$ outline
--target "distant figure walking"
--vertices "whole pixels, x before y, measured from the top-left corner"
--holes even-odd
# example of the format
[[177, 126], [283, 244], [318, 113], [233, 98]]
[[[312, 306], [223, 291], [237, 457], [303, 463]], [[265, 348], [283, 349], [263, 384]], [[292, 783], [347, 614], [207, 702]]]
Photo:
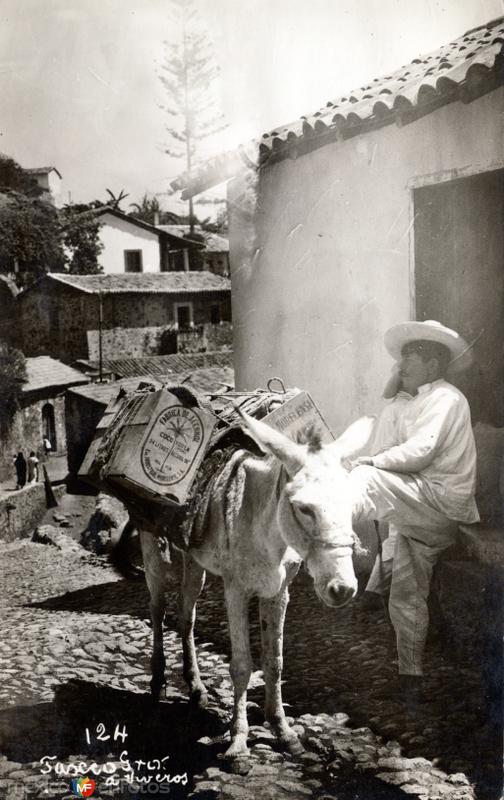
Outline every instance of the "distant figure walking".
[[44, 437], [43, 442], [44, 451], [46, 458], [49, 456], [52, 450], [52, 446], [50, 441], [48, 437]]
[[39, 478], [39, 460], [36, 455], [34, 451], [31, 451], [28, 460], [28, 483], [31, 484], [38, 482]]
[[14, 459], [14, 464], [16, 472], [17, 481], [16, 485], [16, 489], [20, 489], [24, 487], [26, 483], [27, 471], [27, 463], [25, 458], [21, 450]]

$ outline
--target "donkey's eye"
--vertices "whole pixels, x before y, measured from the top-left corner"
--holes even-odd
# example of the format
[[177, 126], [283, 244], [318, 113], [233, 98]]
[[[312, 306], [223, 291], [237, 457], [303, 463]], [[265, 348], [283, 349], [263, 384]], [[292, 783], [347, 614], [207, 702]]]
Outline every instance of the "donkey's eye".
[[310, 506], [302, 504], [296, 504], [296, 510], [301, 514], [304, 516], [310, 517], [312, 519], [315, 517], [313, 509]]

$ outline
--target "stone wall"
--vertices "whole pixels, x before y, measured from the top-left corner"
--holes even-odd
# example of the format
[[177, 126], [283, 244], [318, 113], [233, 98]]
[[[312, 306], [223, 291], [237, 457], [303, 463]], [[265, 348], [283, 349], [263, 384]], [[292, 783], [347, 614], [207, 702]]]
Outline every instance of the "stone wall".
[[22, 338], [20, 346], [26, 356], [49, 355], [64, 362], [69, 363], [80, 358], [84, 359], [88, 358], [86, 332], [89, 327], [97, 327], [99, 310], [98, 303], [98, 296], [79, 292], [46, 280], [19, 296], [17, 300]]
[[[161, 338], [167, 326], [159, 327], [145, 326], [147, 327], [120, 327], [102, 330], [102, 359], [112, 359], [120, 356], [137, 357], [160, 354]], [[88, 352], [88, 358], [93, 361], [99, 361], [99, 330], [87, 330]]]
[[[133, 356], [160, 354], [162, 334], [173, 327], [175, 322], [175, 304], [188, 303], [192, 304], [192, 320], [195, 328], [210, 323], [211, 306], [218, 303], [221, 308], [221, 319], [228, 322], [231, 318], [230, 291], [173, 294], [155, 293], [148, 294], [132, 293], [107, 294], [103, 296], [102, 355], [104, 359], [118, 358], [118, 354]], [[41, 281], [41, 285], [30, 290], [19, 302], [23, 335], [22, 348], [26, 356], [48, 354], [67, 363], [80, 359], [99, 360], [99, 315], [98, 296]], [[199, 351], [206, 348], [202, 340], [192, 349]]]
[[[27, 486], [22, 489], [0, 497], [0, 540], [9, 542], [17, 538], [31, 536], [33, 530], [41, 521], [47, 509], [46, 502], [44, 484], [39, 482], [33, 485]], [[57, 499], [61, 498], [65, 492], [65, 486], [54, 486], [53, 491]]]
[[57, 448], [53, 452], [62, 454], [66, 452], [65, 408], [63, 396], [49, 397], [41, 395], [35, 399], [26, 398], [22, 402], [22, 406], [15, 416], [9, 429], [0, 435], [0, 480], [4, 481], [12, 478], [13, 486], [15, 485], [15, 470], [13, 464], [13, 457], [20, 451], [24, 452], [25, 459], [31, 450], [35, 451], [40, 460], [44, 460], [42, 411], [46, 402], [53, 406], [54, 412]]
[[207, 324], [203, 325], [203, 337], [206, 350], [211, 351], [229, 350], [232, 349], [233, 339], [233, 333], [232, 324], [229, 322], [223, 322], [217, 325]]

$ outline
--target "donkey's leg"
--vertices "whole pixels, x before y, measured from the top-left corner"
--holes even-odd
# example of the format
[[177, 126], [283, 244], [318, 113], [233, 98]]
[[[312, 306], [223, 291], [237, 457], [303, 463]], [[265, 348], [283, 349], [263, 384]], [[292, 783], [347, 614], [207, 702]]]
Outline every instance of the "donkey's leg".
[[205, 583], [205, 571], [188, 555], [183, 554], [183, 578], [181, 583], [179, 599], [179, 618], [183, 649], [183, 674], [189, 688], [191, 702], [195, 703], [201, 708], [206, 707], [208, 700], [207, 692], [201, 680], [194, 641], [194, 626], [196, 615], [196, 603]]
[[230, 672], [234, 687], [234, 706], [231, 727], [231, 744], [224, 755], [225, 759], [248, 755], [247, 741], [248, 725], [246, 707], [248, 686], [252, 669], [249, 636], [248, 599], [239, 588], [225, 585], [225, 597], [231, 642], [232, 654], [230, 668]]
[[153, 632], [153, 649], [151, 659], [151, 692], [155, 700], [159, 699], [161, 688], [165, 683], [165, 658], [163, 648], [163, 633], [162, 626], [166, 606], [165, 595], [169, 558], [168, 547], [159, 539], [148, 531], [140, 531], [142, 553], [144, 564], [146, 581], [150, 596], [150, 610]]
[[302, 752], [303, 748], [296, 734], [287, 723], [282, 701], [281, 686], [281, 677], [283, 665], [283, 632], [285, 616], [289, 598], [288, 586], [286, 584], [275, 597], [268, 599], [260, 598], [260, 619], [262, 650], [262, 662], [265, 680], [265, 718], [271, 725], [280, 742], [288, 748], [291, 753], [296, 754]]

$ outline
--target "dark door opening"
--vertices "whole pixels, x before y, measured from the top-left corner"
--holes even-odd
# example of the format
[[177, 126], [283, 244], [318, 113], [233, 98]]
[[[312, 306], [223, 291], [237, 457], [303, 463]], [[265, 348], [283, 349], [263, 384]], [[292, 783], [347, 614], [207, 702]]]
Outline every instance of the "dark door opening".
[[42, 419], [43, 437], [48, 439], [51, 445], [51, 450], [53, 453], [57, 451], [57, 444], [54, 409], [50, 403], [45, 403], [42, 409]]
[[498, 426], [504, 426], [504, 170], [499, 170], [414, 190], [414, 210], [416, 314], [418, 320], [436, 319], [458, 331], [473, 347], [475, 362], [469, 372], [455, 381], [469, 399], [474, 421], [483, 421]]

